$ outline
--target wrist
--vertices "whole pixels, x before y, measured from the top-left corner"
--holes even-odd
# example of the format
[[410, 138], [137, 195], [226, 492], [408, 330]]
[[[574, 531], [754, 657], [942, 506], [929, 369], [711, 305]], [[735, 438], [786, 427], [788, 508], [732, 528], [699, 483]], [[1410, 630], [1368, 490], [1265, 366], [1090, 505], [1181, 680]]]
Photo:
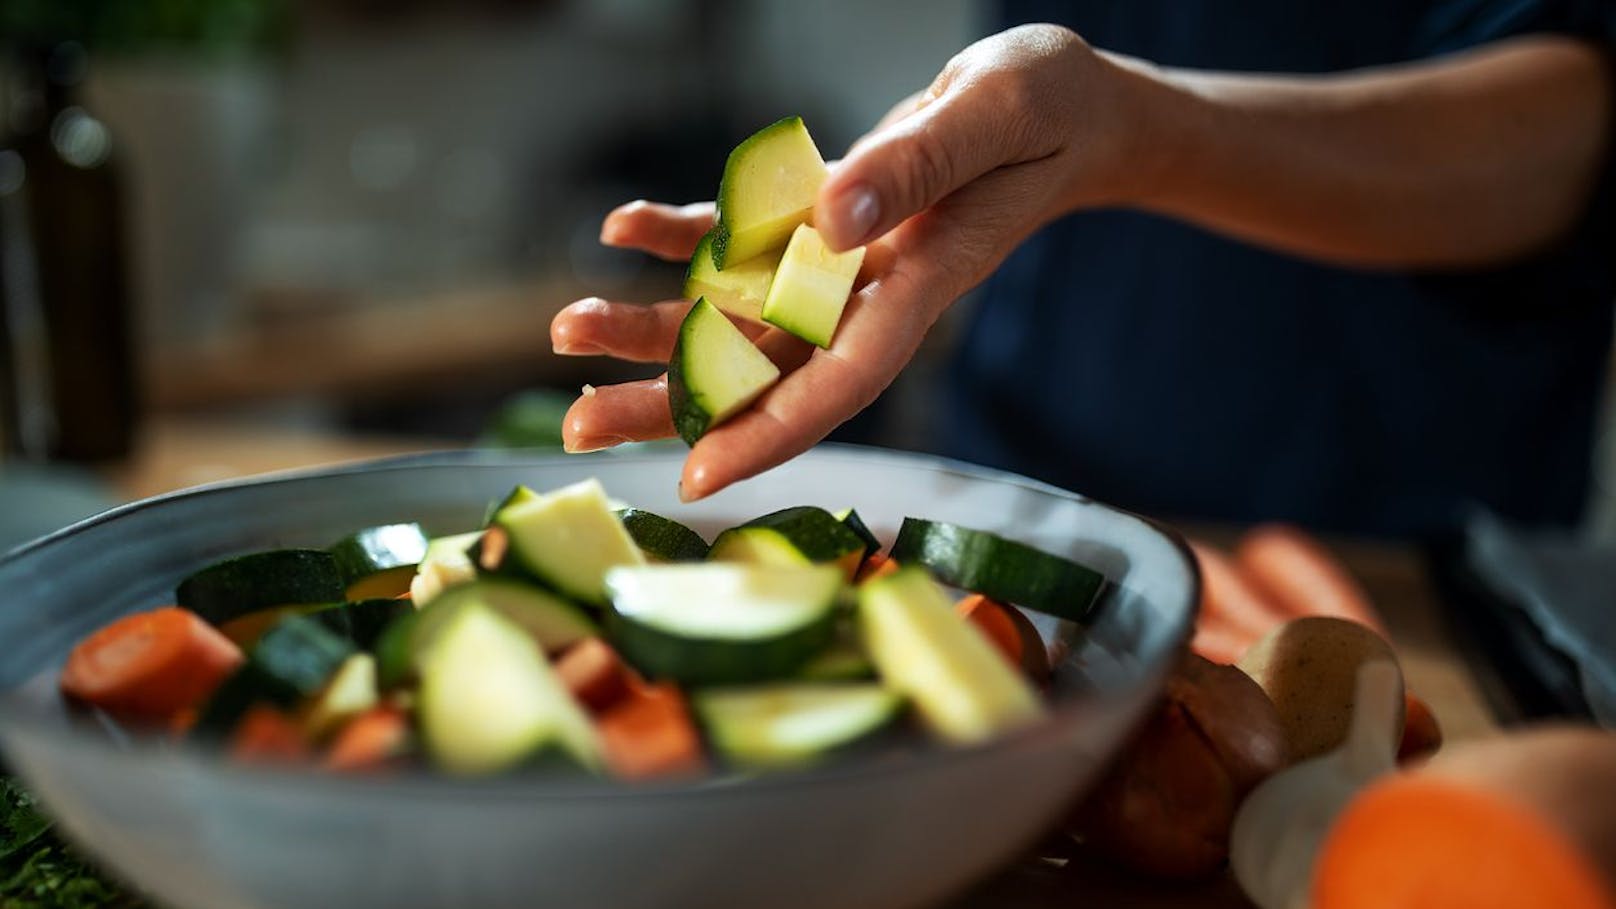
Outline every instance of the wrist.
[[1153, 208], [1174, 197], [1197, 171], [1197, 151], [1204, 146], [1214, 113], [1210, 101], [1176, 78], [1171, 71], [1144, 60], [1103, 51], [1097, 55], [1113, 76], [1118, 143], [1111, 178], [1094, 188], [1093, 197], [1079, 202], [1086, 207], [1104, 206]]

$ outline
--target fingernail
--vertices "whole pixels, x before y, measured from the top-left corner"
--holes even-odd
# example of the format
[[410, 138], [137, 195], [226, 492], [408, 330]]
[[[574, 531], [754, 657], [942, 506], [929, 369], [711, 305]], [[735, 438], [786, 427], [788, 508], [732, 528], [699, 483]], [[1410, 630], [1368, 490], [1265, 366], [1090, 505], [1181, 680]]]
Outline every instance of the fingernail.
[[564, 452], [576, 454], [596, 452], [614, 447], [629, 442], [628, 438], [608, 436], [564, 442]]
[[854, 246], [866, 241], [868, 235], [875, 226], [880, 214], [879, 200], [874, 192], [867, 184], [859, 183], [843, 192], [837, 202], [839, 218], [845, 230], [845, 234], [855, 238]]
[[564, 341], [553, 346], [554, 352], [559, 355], [578, 356], [601, 355], [606, 351], [593, 343]]

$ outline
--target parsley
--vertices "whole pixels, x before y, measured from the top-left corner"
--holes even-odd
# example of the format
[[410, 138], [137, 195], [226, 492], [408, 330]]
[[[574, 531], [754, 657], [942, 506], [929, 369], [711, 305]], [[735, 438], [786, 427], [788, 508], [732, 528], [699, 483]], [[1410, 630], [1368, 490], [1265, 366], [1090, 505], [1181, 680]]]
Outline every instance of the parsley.
[[0, 776], [0, 909], [140, 909], [140, 902], [103, 878], [100, 873], [52, 833], [52, 822], [40, 812], [36, 800], [9, 778]]

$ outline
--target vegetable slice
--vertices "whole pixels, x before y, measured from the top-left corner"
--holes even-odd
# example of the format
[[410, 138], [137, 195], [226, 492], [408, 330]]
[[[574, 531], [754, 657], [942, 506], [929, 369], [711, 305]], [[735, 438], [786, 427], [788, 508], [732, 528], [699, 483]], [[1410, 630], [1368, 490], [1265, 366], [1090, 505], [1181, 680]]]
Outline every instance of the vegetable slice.
[[345, 599], [358, 600], [373, 598], [394, 597], [407, 592], [418, 563], [424, 558], [429, 543], [419, 524], [407, 523], [367, 528], [344, 538], [329, 548], [345, 583]]
[[835, 517], [857, 535], [865, 544], [865, 559], [874, 556], [881, 548], [881, 542], [864, 522], [855, 509], [851, 508], [846, 508], [833, 513]]
[[598, 729], [603, 746], [605, 763], [612, 775], [625, 780], [641, 780], [690, 776], [700, 773], [705, 766], [700, 740], [683, 696], [676, 686], [664, 684], [634, 686], [626, 697], [619, 701], [598, 719]]
[[645, 564], [645, 557], [616, 515], [597, 480], [590, 479], [540, 495], [536, 498], [498, 511], [493, 523], [508, 534], [511, 558], [526, 571], [556, 591], [590, 605], [605, 606], [604, 576], [614, 566]]
[[240, 649], [195, 614], [174, 606], [126, 616], [94, 632], [73, 648], [62, 674], [60, 686], [67, 695], [123, 717], [160, 721], [203, 702], [245, 659]]
[[307, 549], [283, 549], [243, 555], [215, 563], [187, 577], [177, 588], [177, 603], [216, 625], [243, 615], [272, 607], [333, 602], [345, 599], [345, 584], [336, 560], [328, 551]]
[[835, 632], [836, 605], [843, 581], [838, 570], [828, 567], [787, 568], [757, 565], [703, 563], [613, 569], [607, 576], [616, 641], [624, 656], [645, 673], [690, 684], [720, 684], [788, 677], [831, 641]]
[[816, 230], [805, 223], [795, 228], [770, 286], [762, 312], [763, 320], [821, 348], [830, 346], [864, 257], [864, 246], [839, 253], [830, 250]]
[[1078, 622], [1088, 621], [1106, 584], [1104, 575], [1070, 560], [997, 535], [952, 524], [905, 517], [890, 557], [901, 564], [926, 566], [941, 582], [1002, 601]]
[[783, 251], [763, 254], [719, 271], [712, 259], [712, 243], [716, 228], [702, 237], [695, 248], [686, 274], [682, 295], [686, 300], [704, 299], [726, 314], [761, 324], [764, 303]]
[[947, 741], [965, 744], [984, 741], [1008, 730], [1031, 723], [1043, 715], [1043, 706], [1025, 678], [1015, 671], [987, 641], [958, 616], [942, 589], [920, 568], [907, 567], [860, 585], [858, 618], [863, 639], [886, 685], [910, 697], [926, 725]]
[[473, 580], [477, 574], [477, 566], [468, 552], [482, 536], [482, 530], [468, 533], [434, 539], [429, 544], [410, 586], [410, 597], [416, 607], [424, 607], [447, 588]]
[[473, 603], [454, 611], [435, 639], [422, 669], [419, 714], [424, 740], [434, 760], [448, 772], [465, 775], [486, 774], [506, 769], [533, 758], [553, 744], [584, 766], [597, 766], [601, 748], [593, 728], [526, 632], [488, 607]]
[[683, 524], [653, 513], [627, 507], [616, 513], [635, 542], [651, 560], [665, 562], [700, 561], [708, 555], [709, 545], [700, 535]]
[[338, 604], [307, 614], [310, 618], [362, 650], [374, 650], [385, 629], [395, 621], [414, 612], [415, 608], [409, 599], [383, 598]]
[[724, 314], [704, 299], [698, 299], [681, 323], [668, 370], [668, 393], [673, 423], [682, 439], [692, 446], [705, 433], [746, 408], [779, 379], [780, 371]]
[[396, 759], [408, 753], [411, 745], [410, 719], [407, 711], [395, 705], [379, 705], [354, 718], [339, 730], [328, 751], [324, 763], [326, 769], [342, 772], [365, 771], [385, 768]]
[[898, 715], [903, 698], [875, 683], [851, 684], [783, 683], [751, 688], [715, 689], [694, 694], [693, 707], [717, 750], [730, 761], [745, 766], [770, 767], [795, 766], [810, 763], [869, 736], [888, 725]]
[[795, 506], [761, 516], [736, 527], [723, 531], [715, 540], [708, 554], [709, 561], [727, 561], [780, 566], [797, 566], [817, 564], [835, 564], [850, 580], [864, 557], [866, 543], [847, 525], [825, 510], [812, 506]]
[[717, 195], [717, 214], [712, 236], [712, 260], [717, 268], [724, 271], [763, 253], [783, 246], [796, 227], [809, 219], [819, 188], [828, 174], [823, 159], [799, 117], [787, 117], [759, 131], [738, 145], [728, 156]]
[[322, 739], [355, 717], [376, 706], [378, 699], [377, 677], [375, 659], [368, 653], [355, 653], [343, 662], [322, 691], [313, 698], [302, 715], [304, 731], [313, 739]]

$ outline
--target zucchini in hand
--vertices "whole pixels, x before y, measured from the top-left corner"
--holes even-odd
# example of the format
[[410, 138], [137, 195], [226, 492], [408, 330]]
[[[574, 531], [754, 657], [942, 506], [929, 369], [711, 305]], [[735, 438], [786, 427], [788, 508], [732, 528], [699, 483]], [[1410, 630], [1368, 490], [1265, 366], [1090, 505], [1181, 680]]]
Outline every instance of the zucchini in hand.
[[762, 320], [822, 348], [830, 346], [864, 257], [865, 249], [860, 247], [840, 253], [831, 251], [814, 228], [802, 223], [796, 228], [779, 263], [762, 310]]
[[683, 440], [692, 446], [705, 433], [745, 409], [779, 379], [780, 371], [724, 314], [704, 299], [698, 299], [681, 324], [668, 370], [668, 395], [674, 426]]
[[715, 229], [702, 237], [692, 255], [681, 295], [691, 301], [704, 298], [724, 313], [756, 323], [763, 323], [763, 308], [783, 250], [763, 254], [719, 271], [712, 259], [712, 245]]
[[819, 189], [828, 174], [822, 158], [800, 117], [787, 117], [759, 131], [738, 145], [728, 156], [717, 195], [717, 213], [711, 248], [712, 261], [721, 272], [769, 251], [782, 247], [797, 226], [808, 220]]

